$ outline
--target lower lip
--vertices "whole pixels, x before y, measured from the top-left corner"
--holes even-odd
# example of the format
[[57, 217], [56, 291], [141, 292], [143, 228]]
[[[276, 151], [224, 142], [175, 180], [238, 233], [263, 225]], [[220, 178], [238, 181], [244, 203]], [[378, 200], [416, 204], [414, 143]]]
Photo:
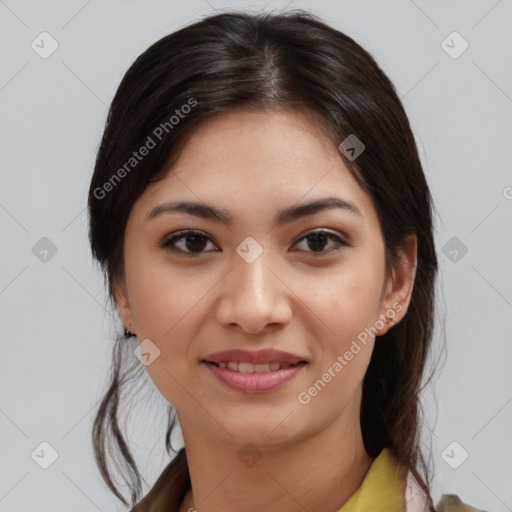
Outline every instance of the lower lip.
[[306, 362], [286, 368], [268, 372], [242, 373], [226, 368], [221, 368], [209, 363], [203, 362], [211, 373], [222, 383], [234, 390], [246, 393], [259, 393], [271, 391], [277, 389], [294, 378], [302, 368], [306, 366]]

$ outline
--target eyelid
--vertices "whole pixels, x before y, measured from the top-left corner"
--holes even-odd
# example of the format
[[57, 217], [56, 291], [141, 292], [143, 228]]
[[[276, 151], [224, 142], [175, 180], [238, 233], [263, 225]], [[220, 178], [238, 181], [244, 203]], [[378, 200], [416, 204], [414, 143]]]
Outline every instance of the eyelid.
[[346, 245], [350, 245], [349, 240], [351, 239], [345, 233], [336, 230], [332, 230], [328, 228], [314, 228], [309, 230], [302, 234], [297, 238], [297, 242], [301, 240], [307, 236], [319, 233], [324, 233], [338, 238], [343, 241]]

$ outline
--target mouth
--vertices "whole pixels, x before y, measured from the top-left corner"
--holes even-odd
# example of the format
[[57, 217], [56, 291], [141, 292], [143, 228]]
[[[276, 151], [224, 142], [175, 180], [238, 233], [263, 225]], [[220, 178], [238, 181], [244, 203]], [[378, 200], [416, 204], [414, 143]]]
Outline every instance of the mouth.
[[274, 391], [288, 383], [295, 378], [308, 363], [305, 358], [291, 353], [271, 348], [266, 348], [255, 351], [244, 349], [233, 349], [211, 354], [199, 361], [223, 387], [242, 393], [260, 393]]

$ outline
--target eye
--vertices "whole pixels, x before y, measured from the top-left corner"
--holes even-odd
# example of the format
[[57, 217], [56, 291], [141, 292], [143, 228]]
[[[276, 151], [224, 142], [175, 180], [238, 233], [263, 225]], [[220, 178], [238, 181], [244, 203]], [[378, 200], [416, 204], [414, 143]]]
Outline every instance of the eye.
[[[175, 251], [182, 252], [193, 257], [202, 254], [205, 247], [211, 239], [201, 231], [189, 230], [185, 230], [174, 234], [166, 238], [161, 242], [160, 247], [169, 249]], [[189, 252], [185, 249], [190, 249], [190, 252]]]
[[[210, 241], [214, 245], [210, 237], [201, 231], [193, 230], [186, 230], [171, 235], [167, 237], [159, 244], [161, 248], [183, 253], [193, 257], [206, 252], [205, 248]], [[314, 257], [321, 256], [341, 249], [341, 246], [349, 246], [351, 245], [335, 234], [324, 230], [316, 230], [308, 233], [300, 238], [296, 245], [305, 240], [307, 246], [313, 249], [312, 251], [301, 249], [313, 254]], [[323, 251], [330, 241], [339, 246], [331, 251]]]
[[[312, 252], [314, 257], [321, 256], [333, 252], [337, 251], [341, 249], [339, 246], [350, 246], [347, 242], [337, 235], [333, 233], [323, 230], [316, 230], [308, 233], [299, 239], [299, 242], [303, 240], [307, 240], [306, 245], [314, 249], [311, 251], [305, 251], [308, 252]], [[322, 249], [327, 245], [329, 241], [334, 241], [338, 246], [338, 247], [333, 250], [329, 251], [323, 251]]]

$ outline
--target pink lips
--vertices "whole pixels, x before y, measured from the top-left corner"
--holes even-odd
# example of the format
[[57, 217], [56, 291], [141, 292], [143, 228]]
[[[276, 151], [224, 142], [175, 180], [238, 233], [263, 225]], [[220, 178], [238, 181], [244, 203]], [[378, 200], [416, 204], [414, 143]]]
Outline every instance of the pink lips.
[[[294, 378], [307, 363], [303, 357], [273, 349], [263, 349], [259, 351], [251, 351], [238, 349], [219, 352], [210, 355], [201, 361], [216, 379], [233, 390], [246, 393], [260, 393], [276, 390]], [[255, 364], [274, 363], [288, 364], [293, 366], [272, 371], [265, 372], [243, 373], [227, 368], [222, 368], [217, 365], [222, 362], [243, 362]]]

